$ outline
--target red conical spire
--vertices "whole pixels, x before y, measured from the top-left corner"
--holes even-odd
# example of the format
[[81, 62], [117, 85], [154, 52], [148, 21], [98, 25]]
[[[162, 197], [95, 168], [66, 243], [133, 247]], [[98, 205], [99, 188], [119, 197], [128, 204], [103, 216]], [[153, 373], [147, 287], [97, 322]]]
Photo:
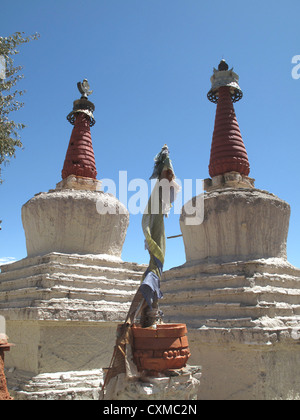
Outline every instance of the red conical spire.
[[86, 79], [84, 81], [77, 84], [79, 90], [82, 95], [81, 99], [74, 101], [73, 110], [67, 117], [69, 122], [74, 125], [65, 160], [62, 172], [62, 178], [65, 179], [69, 176], [72, 175], [89, 178], [96, 179], [97, 174], [94, 154], [91, 135], [90, 128], [95, 122], [93, 115], [93, 112], [95, 108], [94, 104], [87, 99], [87, 98], [92, 92]]
[[75, 117], [75, 121], [64, 164], [62, 172], [62, 178], [64, 179], [71, 175], [91, 178], [96, 179], [97, 174], [94, 154], [90, 129], [90, 118], [84, 113], [78, 112]]
[[223, 59], [219, 66], [219, 70], [214, 70], [214, 74], [212, 78], [212, 88], [207, 97], [213, 102], [217, 102], [217, 106], [210, 158], [209, 171], [210, 176], [213, 177], [230, 172], [237, 172], [248, 177], [250, 171], [250, 167], [247, 153], [240, 131], [233, 105], [233, 101], [241, 100], [242, 93], [238, 85], [238, 76], [232, 70], [228, 70], [228, 66]]

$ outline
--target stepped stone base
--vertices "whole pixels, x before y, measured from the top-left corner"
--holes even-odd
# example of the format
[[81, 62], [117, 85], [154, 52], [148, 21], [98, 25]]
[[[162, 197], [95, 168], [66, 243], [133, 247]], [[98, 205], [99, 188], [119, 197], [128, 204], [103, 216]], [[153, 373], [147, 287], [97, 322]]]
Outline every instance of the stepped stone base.
[[[21, 383], [23, 378], [31, 378], [39, 375], [60, 372], [93, 370], [109, 366], [114, 344], [117, 324], [124, 321], [133, 297], [139, 285], [146, 267], [133, 263], [124, 262], [119, 258], [106, 255], [84, 255], [53, 253], [39, 257], [27, 258], [12, 264], [1, 267], [0, 282], [0, 314], [6, 318], [7, 334], [16, 345], [6, 358], [7, 371], [13, 370]], [[10, 390], [10, 382], [8, 378], [8, 386]]]
[[103, 382], [103, 373], [102, 369], [94, 369], [96, 370], [84, 371], [77, 371], [50, 373], [46, 373], [31, 377], [24, 373], [11, 371], [7, 375], [11, 384], [12, 392], [16, 400], [99, 400], [100, 388]]
[[7, 321], [27, 320], [38, 321], [44, 320], [55, 321], [120, 321], [126, 316], [129, 305], [140, 283], [142, 275], [146, 267], [133, 263], [124, 262], [120, 259], [107, 255], [86, 255], [52, 253], [39, 257], [27, 258], [12, 264], [1, 266], [0, 283], [0, 311]]
[[300, 387], [298, 379], [300, 375], [300, 270], [294, 267], [284, 259], [273, 258], [264, 260], [242, 261], [219, 264], [200, 263], [196, 264], [187, 264], [164, 273], [162, 288], [164, 295], [161, 307], [165, 315], [164, 322], [185, 322], [188, 328], [192, 364], [203, 366], [202, 386], [198, 395], [198, 399], [284, 399], [300, 397]]

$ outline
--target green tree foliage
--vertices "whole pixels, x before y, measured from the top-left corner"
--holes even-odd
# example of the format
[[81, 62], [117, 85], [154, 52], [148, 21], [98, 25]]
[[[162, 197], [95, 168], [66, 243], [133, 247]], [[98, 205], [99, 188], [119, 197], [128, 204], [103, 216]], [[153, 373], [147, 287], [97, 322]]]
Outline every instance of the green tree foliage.
[[11, 113], [18, 110], [23, 107], [24, 103], [20, 99], [25, 92], [16, 89], [17, 82], [25, 76], [21, 74], [22, 66], [14, 66], [14, 59], [15, 55], [19, 54], [18, 46], [38, 38], [39, 34], [31, 35], [33, 36], [24, 37], [24, 33], [17, 32], [8, 37], [0, 37], [0, 55], [2, 59], [2, 66], [5, 62], [5, 78], [0, 78], [0, 185], [3, 181], [1, 174], [1, 165], [5, 164], [13, 157], [15, 157], [16, 149], [22, 147], [22, 144], [20, 136], [20, 131], [25, 127], [24, 124], [16, 122], [10, 118]]
[[[24, 103], [20, 101], [20, 97], [26, 92], [15, 89], [15, 87], [18, 81], [25, 76], [20, 73], [22, 70], [22, 66], [14, 66], [14, 56], [19, 54], [18, 46], [35, 39], [39, 39], [39, 34], [25, 37], [23, 32], [17, 32], [8, 37], [0, 37], [0, 87], [0, 185], [3, 181], [1, 171], [1, 165], [6, 164], [11, 158], [15, 156], [17, 148], [21, 148], [22, 144], [20, 136], [20, 131], [25, 127], [24, 124], [16, 122], [9, 117], [11, 113], [18, 110], [23, 107]], [[0, 231], [2, 221], [0, 219]]]

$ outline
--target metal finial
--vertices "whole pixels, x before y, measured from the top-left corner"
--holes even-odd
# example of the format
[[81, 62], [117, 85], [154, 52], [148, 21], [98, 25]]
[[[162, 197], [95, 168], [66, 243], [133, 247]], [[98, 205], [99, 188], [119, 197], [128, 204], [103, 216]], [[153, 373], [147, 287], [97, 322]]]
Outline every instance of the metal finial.
[[230, 70], [228, 65], [224, 59], [222, 59], [217, 69], [213, 68], [213, 75], [211, 78], [211, 88], [207, 95], [208, 98], [211, 102], [216, 103], [218, 102], [219, 90], [220, 87], [227, 86], [230, 88], [230, 92], [233, 103], [238, 101], [243, 97], [243, 93], [238, 83], [240, 77], [234, 72], [232, 67]]
[[84, 79], [83, 82], [78, 82], [77, 85], [79, 91], [82, 95], [80, 99], [74, 101], [73, 106], [73, 110], [68, 114], [67, 119], [73, 126], [76, 118], [76, 113], [80, 113], [80, 112], [85, 114], [89, 117], [90, 121], [90, 126], [92, 126], [96, 123], [93, 115], [94, 109], [95, 111], [95, 106], [92, 102], [88, 100], [88, 96], [94, 92], [90, 88], [90, 86], [87, 79]]
[[230, 68], [229, 67], [225, 60], [223, 58], [220, 62], [219, 67], [218, 65], [218, 70], [221, 71], [226, 71]]
[[93, 92], [94, 91], [90, 90], [90, 86], [87, 79], [84, 79], [83, 82], [78, 82], [77, 85], [79, 91], [82, 95], [81, 99], [82, 98], [86, 98], [92, 94]]

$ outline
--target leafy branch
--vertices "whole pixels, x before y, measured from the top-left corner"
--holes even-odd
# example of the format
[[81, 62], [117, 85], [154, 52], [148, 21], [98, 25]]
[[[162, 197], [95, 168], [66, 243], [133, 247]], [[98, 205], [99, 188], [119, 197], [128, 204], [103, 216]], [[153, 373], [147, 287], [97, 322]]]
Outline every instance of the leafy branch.
[[[23, 148], [20, 135], [20, 131], [25, 128], [24, 124], [16, 122], [10, 118], [10, 114], [21, 109], [24, 105], [21, 99], [25, 92], [15, 88], [16, 84], [25, 76], [21, 73], [23, 66], [14, 66], [14, 57], [21, 52], [18, 49], [19, 46], [39, 38], [39, 34], [35, 34], [30, 36], [25, 37], [23, 32], [17, 32], [8, 37], [0, 37], [0, 56], [1, 60], [0, 64], [6, 68], [0, 68], [0, 185], [3, 181], [1, 171], [1, 165], [8, 163], [10, 159], [16, 155], [16, 148]], [[0, 219], [0, 231], [2, 221]]]
[[5, 63], [5, 78], [0, 79], [0, 185], [3, 181], [1, 174], [1, 165], [6, 163], [13, 157], [15, 157], [16, 149], [23, 146], [21, 141], [20, 132], [25, 126], [24, 124], [16, 122], [12, 119], [10, 119], [10, 114], [21, 109], [24, 105], [20, 98], [24, 95], [25, 91], [21, 91], [15, 88], [17, 82], [25, 77], [21, 73], [23, 66], [14, 66], [14, 58], [20, 51], [16, 48], [23, 44], [39, 38], [39, 34], [24, 37], [24, 33], [20, 32], [17, 32], [8, 37], [0, 37], [0, 54], [3, 58]]

